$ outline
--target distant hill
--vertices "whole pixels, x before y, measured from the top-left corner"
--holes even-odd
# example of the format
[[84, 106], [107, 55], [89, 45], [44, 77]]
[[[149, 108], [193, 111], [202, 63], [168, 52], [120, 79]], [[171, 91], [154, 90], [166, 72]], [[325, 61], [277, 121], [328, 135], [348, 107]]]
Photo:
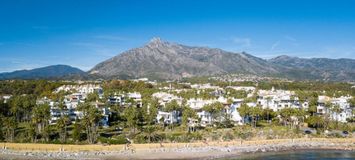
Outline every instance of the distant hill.
[[142, 47], [129, 50], [98, 64], [88, 72], [108, 78], [130, 78], [147, 77], [151, 79], [178, 79], [183, 77], [198, 76], [206, 76], [233, 73], [248, 73], [260, 75], [271, 74], [279, 74], [279, 70], [265, 60], [245, 53], [235, 53], [224, 51], [220, 49], [204, 47], [192, 47], [163, 41], [158, 38], [153, 38], [149, 43]]
[[38, 68], [30, 70], [22, 70], [6, 73], [0, 73], [0, 78], [1, 80], [10, 79], [62, 79], [65, 77], [83, 75], [87, 74], [85, 72], [77, 68], [72, 67], [67, 65], [53, 65], [51, 66], [44, 67], [42, 68]]
[[355, 81], [355, 59], [338, 59], [316, 58], [312, 58], [308, 59], [304, 58], [292, 57], [283, 55], [269, 60], [270, 63], [276, 65], [280, 68], [279, 70], [287, 75], [287, 77], [302, 79], [314, 79], [328, 81]]

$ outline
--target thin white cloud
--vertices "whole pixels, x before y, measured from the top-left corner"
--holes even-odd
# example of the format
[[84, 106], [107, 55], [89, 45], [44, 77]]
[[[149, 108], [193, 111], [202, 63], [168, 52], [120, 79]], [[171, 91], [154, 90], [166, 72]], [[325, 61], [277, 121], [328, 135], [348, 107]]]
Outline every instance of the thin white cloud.
[[331, 58], [350, 58], [354, 59], [355, 51], [355, 47], [343, 46], [327, 46], [322, 50], [321, 54], [318, 55]]
[[242, 47], [251, 47], [251, 39], [249, 38], [243, 38], [235, 37], [233, 38], [232, 39], [233, 43], [234, 43]]
[[32, 26], [32, 29], [39, 30], [47, 30], [50, 28], [47, 26], [39, 25], [37, 26]]
[[14, 44], [27, 47], [41, 47], [41, 45], [35, 43], [29, 42], [14, 42]]
[[0, 69], [0, 73], [5, 72], [11, 72], [21, 70], [30, 70], [35, 68], [44, 67], [39, 64], [31, 63], [25, 63], [17, 62], [15, 63], [11, 63], [14, 64], [8, 67], [3, 67]]
[[[315, 51], [311, 52], [312, 51], [308, 52], [305, 51], [295, 52], [292, 51], [292, 52], [284, 50], [276, 50], [271, 53], [270, 52], [272, 51], [253, 51], [254, 55], [261, 58], [265, 59], [269, 59], [274, 58], [278, 56], [285, 55], [293, 57], [308, 58], [324, 58], [322, 57], [317, 56], [317, 53], [320, 53]], [[311, 55], [313, 56], [308, 56]]]
[[108, 57], [112, 57], [116, 55], [116, 51], [115, 51], [111, 49], [103, 48], [98, 48], [100, 49], [95, 49], [95, 54], [99, 56]]
[[127, 40], [127, 38], [119, 36], [109, 35], [96, 35], [98, 36], [94, 36], [94, 38], [99, 39], [107, 40], [114, 41], [123, 41]]
[[297, 39], [291, 36], [287, 35], [283, 37], [285, 38], [283, 39], [285, 39], [290, 42], [288, 43], [294, 46], [299, 46], [300, 44]]
[[82, 47], [94, 48], [97, 47], [102, 47], [102, 45], [96, 43], [86, 42], [73, 42], [69, 44], [72, 45]]
[[291, 36], [287, 35], [285, 35], [284, 38], [290, 41], [295, 41], [293, 42], [297, 41], [297, 39]]
[[279, 41], [275, 41], [277, 42], [273, 43], [270, 49], [272, 51], [273, 51], [279, 46], [281, 42]]

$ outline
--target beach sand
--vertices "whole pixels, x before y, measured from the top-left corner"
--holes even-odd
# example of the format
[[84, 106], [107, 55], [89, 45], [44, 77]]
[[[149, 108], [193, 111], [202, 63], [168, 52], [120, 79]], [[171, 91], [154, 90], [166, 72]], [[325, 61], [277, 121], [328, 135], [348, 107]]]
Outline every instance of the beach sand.
[[29, 159], [27, 160], [42, 159], [80, 159], [105, 160], [128, 159], [145, 159], [149, 160], [156, 159], [214, 159], [240, 156], [244, 154], [268, 152], [278, 152], [294, 150], [314, 149], [335, 150], [344, 150], [355, 151], [355, 145], [352, 141], [339, 143], [331, 142], [314, 142], [310, 141], [308, 142], [297, 142], [291, 143], [289, 142], [273, 144], [262, 144], [264, 145], [251, 144], [244, 145], [214, 146], [188, 147], [188, 146], [180, 148], [163, 148], [148, 149], [143, 148], [135, 150], [113, 151], [102, 151], [58, 152], [29, 151], [3, 150], [5, 149], [0, 150], [0, 159], [15, 159], [22, 160]]

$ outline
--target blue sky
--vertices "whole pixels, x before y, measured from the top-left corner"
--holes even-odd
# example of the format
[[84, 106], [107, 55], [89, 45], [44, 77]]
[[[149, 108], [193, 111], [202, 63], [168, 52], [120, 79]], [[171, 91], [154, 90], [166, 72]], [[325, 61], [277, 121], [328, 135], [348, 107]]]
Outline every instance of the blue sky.
[[349, 58], [355, 58], [355, 1], [347, 0], [338, 1], [296, 0], [292, 1], [278, 0], [259, 1], [251, 0], [235, 1], [219, 0], [140, 0], [134, 1], [104, 0], [0, 0], [0, 73], [22, 69], [29, 69], [56, 64], [66, 64], [88, 70], [98, 63], [131, 48], [142, 46], [153, 37], [160, 37], [165, 40], [188, 45], [214, 47], [236, 52], [244, 51], [263, 58], [270, 58], [280, 55], [286, 55], [304, 57]]

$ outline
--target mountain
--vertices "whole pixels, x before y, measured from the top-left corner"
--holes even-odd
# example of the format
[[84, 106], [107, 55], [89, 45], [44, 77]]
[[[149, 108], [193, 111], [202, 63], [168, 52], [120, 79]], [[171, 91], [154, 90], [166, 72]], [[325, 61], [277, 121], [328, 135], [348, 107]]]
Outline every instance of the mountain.
[[215, 48], [203, 47], [196, 47], [163, 41], [159, 38], [154, 38], [142, 47], [132, 49], [119, 54], [105, 61], [98, 64], [89, 71], [87, 73], [67, 65], [56, 65], [30, 70], [24, 70], [7, 73], [0, 73], [0, 80], [5, 79], [96, 79], [100, 78], [109, 79], [115, 78], [124, 79], [140, 78], [145, 77], [156, 80], [174, 80], [186, 77], [199, 76], [212, 76], [239, 73], [252, 75], [285, 78], [293, 80], [311, 80], [334, 81], [355, 81], [355, 60], [351, 59], [304, 58], [292, 57], [283, 55], [267, 60], [256, 57], [246, 53], [234, 53]]
[[339, 59], [317, 58], [309, 58], [311, 59], [294, 57], [283, 55], [269, 60], [270, 63], [276, 65], [280, 68], [280, 72], [286, 73], [287, 77], [292, 77], [292, 74], [297, 75], [292, 78], [298, 78], [304, 79], [308, 77], [308, 79], [315, 79], [327, 81], [355, 81], [355, 60], [351, 59]]
[[0, 73], [0, 80], [9, 79], [61, 79], [65, 77], [75, 76], [79, 75], [83, 75], [87, 74], [83, 71], [77, 68], [72, 67], [67, 65], [54, 65], [50, 66], [29, 70], [22, 70], [6, 73]]
[[163, 41], [159, 38], [153, 38], [149, 43], [142, 47], [132, 49], [122, 53], [99, 64], [89, 71], [91, 75], [94, 74], [109, 78], [130, 78], [147, 77], [153, 79], [178, 79], [183, 77], [198, 76], [207, 76], [232, 73], [245, 73], [261, 75], [280, 74], [277, 67], [276, 67], [265, 60], [245, 53], [234, 53], [215, 48], [201, 47], [194, 47], [173, 43]]

